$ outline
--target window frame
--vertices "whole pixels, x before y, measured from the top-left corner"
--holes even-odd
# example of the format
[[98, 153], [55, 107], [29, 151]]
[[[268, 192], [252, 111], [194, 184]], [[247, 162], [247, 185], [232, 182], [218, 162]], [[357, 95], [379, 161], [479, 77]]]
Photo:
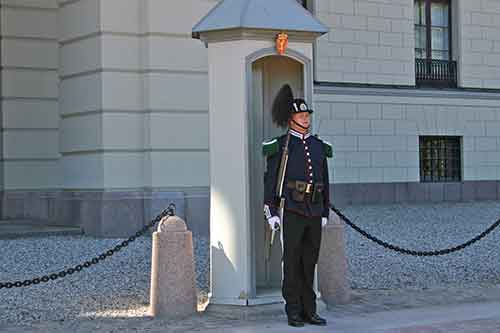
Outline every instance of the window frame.
[[[420, 171], [419, 169], [420, 182], [425, 183], [437, 183], [444, 182], [448, 183], [453, 182], [462, 182], [463, 178], [462, 147], [462, 136], [425, 135], [419, 137], [419, 161]], [[444, 146], [439, 145], [435, 147], [426, 147], [427, 144], [432, 145], [426, 140], [444, 140]], [[444, 175], [440, 175], [438, 167], [439, 163], [444, 163], [447, 167], [444, 171]], [[430, 174], [428, 175], [424, 174], [426, 170], [426, 164], [430, 164]]]
[[[452, 44], [453, 46], [452, 37], [452, 0], [414, 0], [414, 4], [417, 3], [423, 2], [424, 4], [425, 25], [423, 25], [425, 28], [426, 39], [425, 52], [425, 58], [420, 59], [432, 60], [432, 22], [431, 3], [444, 3], [448, 4], [448, 27], [447, 25], [448, 33], [448, 59], [445, 61], [453, 61]], [[414, 30], [416, 25], [414, 21]]]

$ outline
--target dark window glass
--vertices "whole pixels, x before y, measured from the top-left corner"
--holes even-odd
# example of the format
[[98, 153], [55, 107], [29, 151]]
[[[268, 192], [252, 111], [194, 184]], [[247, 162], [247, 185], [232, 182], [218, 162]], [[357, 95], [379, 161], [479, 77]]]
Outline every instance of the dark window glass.
[[450, 17], [449, 19], [450, 9], [449, 0], [415, 0], [414, 5], [415, 41], [415, 54], [416, 58], [427, 59], [446, 60], [450, 60], [451, 56], [450, 47]]
[[450, 60], [449, 55], [450, 55], [449, 48], [449, 17], [448, 19], [449, 11], [449, 7], [448, 3], [442, 2], [431, 2], [431, 50], [432, 51], [431, 55], [431, 59]]
[[461, 154], [460, 137], [448, 136], [422, 136], [419, 138], [420, 160], [420, 178], [421, 182], [454, 182], [461, 181]]
[[415, 37], [415, 48], [416, 58], [426, 58], [426, 47], [427, 43], [426, 28], [425, 3], [424, 1], [415, 1], [414, 5]]

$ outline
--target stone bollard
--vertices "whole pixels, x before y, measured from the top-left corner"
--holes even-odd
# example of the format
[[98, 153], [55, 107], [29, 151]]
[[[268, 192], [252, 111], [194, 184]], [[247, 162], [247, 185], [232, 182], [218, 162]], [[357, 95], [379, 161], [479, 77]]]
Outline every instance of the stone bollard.
[[344, 248], [344, 226], [338, 215], [331, 211], [328, 225], [323, 228], [320, 255], [318, 262], [318, 288], [321, 293], [321, 297], [326, 304], [328, 308], [336, 304], [344, 304], [349, 302], [351, 298], [351, 292], [349, 284], [347, 280], [347, 261]]
[[151, 279], [150, 304], [150, 315], [157, 317], [162, 317], [170, 319], [179, 319], [190, 315], [196, 313], [197, 309], [197, 299], [193, 250], [192, 233], [188, 231], [185, 222], [180, 218], [176, 216], [164, 218], [160, 221], [157, 231], [153, 233]]

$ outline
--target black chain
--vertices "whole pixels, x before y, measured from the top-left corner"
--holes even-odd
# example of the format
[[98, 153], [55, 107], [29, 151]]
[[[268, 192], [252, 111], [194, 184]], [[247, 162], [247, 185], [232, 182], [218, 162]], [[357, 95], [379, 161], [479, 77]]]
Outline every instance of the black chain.
[[160, 221], [166, 216], [173, 216], [175, 212], [175, 206], [172, 202], [169, 206], [158, 215], [149, 223], [139, 230], [133, 235], [116, 246], [89, 260], [70, 268], [54, 273], [35, 278], [22, 281], [8, 282], [0, 282], [0, 290], [4, 288], [8, 289], [12, 288], [25, 287], [55, 280], [81, 271], [106, 259], [126, 247], [140, 237], [150, 228]]
[[483, 238], [494, 230], [500, 223], [500, 219], [499, 219], [484, 231], [480, 234], [466, 242], [454, 247], [439, 250], [429, 251], [420, 251], [410, 250], [385, 242], [381, 240], [370, 234], [352, 222], [335, 207], [331, 205], [331, 209], [353, 229], [367, 238], [380, 245], [388, 249], [396, 251], [405, 254], [416, 256], [434, 256], [443, 255], [458, 251], [463, 249], [471, 245], [479, 240]]
[[[28, 280], [11, 282], [0, 282], [0, 289], [4, 288], [8, 289], [16, 287], [25, 287], [55, 280], [73, 274], [98, 263], [118, 252], [140, 237], [150, 228], [160, 221], [166, 216], [174, 216], [175, 205], [171, 204], [150, 222], [126, 240], [105, 252], [83, 263], [59, 272]], [[469, 246], [483, 238], [494, 230], [500, 223], [500, 218], [484, 231], [480, 234], [468, 241], [457, 246], [445, 249], [430, 251], [418, 251], [406, 249], [383, 241], [370, 234], [352, 222], [335, 207], [331, 205], [332, 210], [353, 229], [362, 235], [376, 243], [388, 249], [405, 254], [416, 256], [435, 256], [447, 254], [461, 250]]]

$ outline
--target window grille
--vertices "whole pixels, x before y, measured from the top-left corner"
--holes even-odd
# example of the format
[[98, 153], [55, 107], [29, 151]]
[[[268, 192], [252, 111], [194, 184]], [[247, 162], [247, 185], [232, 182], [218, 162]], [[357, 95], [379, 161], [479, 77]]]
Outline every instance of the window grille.
[[419, 140], [420, 158], [420, 178], [421, 182], [454, 182], [461, 181], [461, 152], [460, 137], [448, 136], [420, 136]]

